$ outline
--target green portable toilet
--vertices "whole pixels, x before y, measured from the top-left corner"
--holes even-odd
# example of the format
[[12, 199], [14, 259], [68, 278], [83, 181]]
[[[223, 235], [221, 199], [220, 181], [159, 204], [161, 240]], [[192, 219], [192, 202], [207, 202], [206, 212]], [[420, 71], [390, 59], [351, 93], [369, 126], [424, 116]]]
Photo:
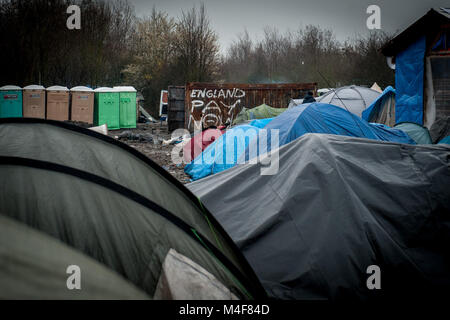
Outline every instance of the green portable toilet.
[[94, 124], [98, 126], [106, 124], [109, 130], [120, 129], [119, 114], [119, 92], [112, 88], [106, 87], [102, 87], [94, 90], [95, 95], [94, 98]]
[[136, 128], [136, 97], [137, 91], [134, 87], [130, 86], [118, 86], [113, 88], [119, 93], [120, 99], [120, 128]]
[[11, 85], [7, 85], [0, 88], [0, 118], [22, 117], [22, 88], [15, 86]]

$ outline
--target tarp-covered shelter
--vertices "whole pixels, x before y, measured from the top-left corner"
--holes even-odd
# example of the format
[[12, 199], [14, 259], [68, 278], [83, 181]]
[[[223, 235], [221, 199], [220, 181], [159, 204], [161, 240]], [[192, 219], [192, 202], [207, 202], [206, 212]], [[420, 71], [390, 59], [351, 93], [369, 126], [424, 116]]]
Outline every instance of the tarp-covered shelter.
[[202, 178], [211, 174], [217, 173], [235, 166], [241, 156], [251, 141], [257, 137], [260, 129], [259, 127], [246, 124], [242, 124], [234, 127], [228, 130], [221, 136], [212, 143], [190, 163], [185, 166], [184, 171], [194, 180]]
[[233, 121], [233, 124], [238, 124], [249, 120], [258, 119], [270, 118], [275, 117], [284, 112], [287, 108], [274, 108], [269, 106], [265, 104], [263, 104], [253, 108], [243, 108], [236, 117]]
[[381, 94], [367, 109], [362, 112], [362, 119], [371, 122], [383, 124], [392, 127], [395, 125], [395, 89], [388, 85]]
[[352, 85], [334, 89], [330, 91], [324, 95], [317, 98], [317, 102], [320, 102], [335, 105], [341, 107], [358, 116], [361, 117], [363, 111], [370, 106], [375, 99], [380, 95], [380, 92], [374, 90], [369, 88], [358, 86]]
[[[286, 299], [384, 299], [397, 302], [400, 298], [441, 298], [448, 295], [450, 288], [450, 253], [448, 249], [450, 217], [450, 145], [410, 145], [335, 135], [307, 134], [279, 149], [279, 169], [275, 175], [261, 175], [263, 163], [245, 164], [189, 184], [188, 188], [197, 195], [229, 233], [249, 261], [271, 297]], [[381, 290], [369, 290], [366, 284], [369, 276], [367, 269], [374, 264], [381, 269]]]
[[[279, 137], [279, 146], [282, 146], [308, 133], [324, 133], [365, 138], [383, 141], [388, 141], [411, 144], [416, 144], [407, 134], [400, 130], [390, 128], [386, 126], [379, 124], [368, 123], [357, 116], [337, 106], [316, 102], [317, 103], [304, 104], [297, 106], [288, 110], [268, 123], [264, 128], [267, 134], [267, 146], [266, 151], [271, 151], [272, 130], [277, 130]], [[260, 154], [257, 144], [260, 145], [260, 141], [254, 140], [246, 150], [245, 157], [242, 161], [251, 159]]]
[[407, 122], [401, 122], [403, 123], [399, 123], [393, 128], [401, 130], [406, 133], [407, 133], [410, 138], [414, 140], [417, 144], [432, 144], [432, 140], [429, 132], [427, 128], [422, 126], [415, 123]]
[[448, 97], [450, 89], [450, 9], [440, 8], [435, 8], [430, 10], [423, 16], [388, 42], [382, 49], [382, 53], [387, 57], [388, 65], [395, 70], [396, 104], [396, 123], [405, 122], [413, 122], [430, 128], [437, 119], [450, 117], [450, 101]]
[[134, 149], [112, 138], [87, 129], [61, 122], [36, 119], [1, 119], [0, 124], [0, 180], [9, 182], [0, 184], [0, 213], [53, 237], [93, 258], [118, 273], [153, 297], [161, 274], [162, 265], [170, 248], [202, 267], [240, 299], [264, 297], [264, 292], [248, 263], [223, 229], [192, 193], [163, 169]]

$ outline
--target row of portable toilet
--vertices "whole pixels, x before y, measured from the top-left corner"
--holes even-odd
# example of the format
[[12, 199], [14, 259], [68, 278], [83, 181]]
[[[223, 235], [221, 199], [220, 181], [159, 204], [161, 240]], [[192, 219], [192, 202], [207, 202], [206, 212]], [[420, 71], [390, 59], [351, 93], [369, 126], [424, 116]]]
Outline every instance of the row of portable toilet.
[[0, 87], [0, 118], [13, 117], [26, 117], [47, 119], [63, 121], [67, 120], [78, 121], [96, 125], [102, 125], [106, 123], [109, 129], [130, 128], [136, 128], [136, 90], [132, 87], [102, 87], [94, 90], [88, 87], [78, 86], [69, 90], [67, 87], [58, 86], [54, 86], [46, 88], [38, 85], [32, 85], [22, 88], [11, 85]]

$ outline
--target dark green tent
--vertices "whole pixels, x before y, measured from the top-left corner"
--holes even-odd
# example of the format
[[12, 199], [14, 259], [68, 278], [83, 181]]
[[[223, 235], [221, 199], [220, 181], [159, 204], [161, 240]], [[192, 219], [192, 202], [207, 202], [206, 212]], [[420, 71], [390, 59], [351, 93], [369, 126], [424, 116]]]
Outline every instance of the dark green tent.
[[[66, 245], [60, 241], [10, 218], [0, 215], [0, 299], [131, 299], [150, 299], [146, 294], [124, 279], [116, 273], [94, 260]], [[68, 266], [76, 265], [80, 268], [82, 279], [80, 290], [69, 290], [67, 286], [67, 280], [70, 274], [66, 273]]]
[[274, 108], [265, 104], [263, 104], [253, 108], [249, 108], [249, 109], [244, 107], [233, 121], [233, 125], [239, 124], [249, 120], [260, 119], [272, 118], [277, 116], [287, 110], [287, 108]]
[[0, 211], [56, 238], [94, 258], [119, 273], [153, 297], [164, 259], [171, 248], [203, 267], [240, 298], [256, 298], [265, 296], [265, 292], [248, 263], [224, 230], [193, 194], [164, 170], [136, 150], [111, 138], [89, 130], [61, 122], [36, 119], [1, 119], [0, 124], [0, 178], [5, 182], [0, 187]]

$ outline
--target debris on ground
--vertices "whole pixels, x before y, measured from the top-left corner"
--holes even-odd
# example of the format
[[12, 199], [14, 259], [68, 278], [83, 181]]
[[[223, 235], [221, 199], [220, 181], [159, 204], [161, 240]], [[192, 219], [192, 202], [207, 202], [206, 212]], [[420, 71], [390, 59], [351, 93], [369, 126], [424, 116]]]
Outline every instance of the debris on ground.
[[171, 155], [174, 145], [167, 145], [163, 144], [163, 141], [172, 140], [171, 134], [168, 131], [167, 123], [138, 123], [137, 128], [129, 129], [113, 130], [108, 132], [109, 136], [129, 145], [145, 155], [162, 167], [183, 184], [189, 183], [191, 179], [184, 171], [185, 164], [175, 164], [172, 159]]

